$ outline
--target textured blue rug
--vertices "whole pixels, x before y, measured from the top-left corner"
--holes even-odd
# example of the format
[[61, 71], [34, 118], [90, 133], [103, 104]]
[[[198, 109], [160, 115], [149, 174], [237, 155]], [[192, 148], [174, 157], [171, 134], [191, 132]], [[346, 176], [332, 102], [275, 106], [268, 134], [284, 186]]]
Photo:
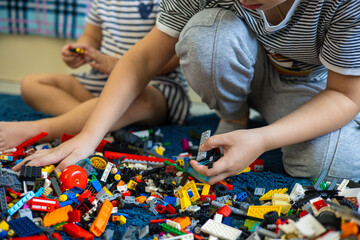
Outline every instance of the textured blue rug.
[[[232, 178], [234, 187], [230, 194], [234, 195], [242, 191], [241, 189], [246, 187], [253, 191], [256, 187], [265, 188], [267, 192], [272, 189], [285, 188], [291, 189], [293, 185], [297, 182], [303, 185], [308, 185], [311, 183], [306, 180], [293, 178], [287, 175], [284, 170], [281, 159], [281, 152], [277, 149], [263, 154], [260, 158], [264, 159], [264, 172], [255, 172], [245, 173]], [[166, 148], [165, 155], [169, 157], [183, 152], [181, 145], [182, 138], [186, 138], [197, 145], [199, 141], [191, 137], [190, 130], [200, 133], [208, 129], [215, 130], [219, 119], [214, 113], [209, 115], [199, 116], [190, 118], [183, 126], [164, 126], [158, 127], [164, 136], [163, 141], [171, 143]], [[48, 117], [47, 115], [34, 111], [23, 102], [20, 96], [0, 94], [0, 121], [16, 121], [35, 120], [41, 118]], [[121, 210], [129, 215], [126, 224], [118, 227], [121, 234], [125, 231], [127, 227], [133, 225], [143, 227], [148, 224], [150, 219], [157, 218], [164, 218], [164, 216], [155, 216], [151, 213], [139, 208]], [[266, 124], [261, 120], [251, 120], [250, 127], [254, 128]]]

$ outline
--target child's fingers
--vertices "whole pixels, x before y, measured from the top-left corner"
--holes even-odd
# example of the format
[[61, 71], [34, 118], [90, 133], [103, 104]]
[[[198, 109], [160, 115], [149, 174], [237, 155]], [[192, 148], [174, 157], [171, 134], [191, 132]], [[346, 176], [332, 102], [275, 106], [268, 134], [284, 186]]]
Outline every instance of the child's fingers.
[[228, 172], [225, 172], [216, 176], [211, 177], [208, 183], [208, 184], [212, 185], [217, 183], [223, 180], [232, 175], [232, 174]]
[[79, 157], [74, 154], [71, 154], [68, 156], [62, 161], [61, 162], [55, 169], [56, 172], [61, 172], [67, 167], [71, 165], [74, 165], [75, 164], [80, 160]]
[[195, 160], [191, 161], [191, 164], [194, 169], [195, 170], [199, 173], [206, 176], [210, 176], [210, 177], [219, 175], [225, 172], [236, 172], [236, 168], [237, 168], [235, 161], [229, 161], [229, 159], [224, 156], [222, 157], [214, 163], [212, 168], [207, 168], [209, 167], [205, 165], [201, 165], [196, 161]]
[[224, 143], [224, 139], [222, 135], [215, 135], [210, 137], [199, 147], [200, 152], [201, 151], [208, 151], [212, 149], [216, 148], [223, 145]]

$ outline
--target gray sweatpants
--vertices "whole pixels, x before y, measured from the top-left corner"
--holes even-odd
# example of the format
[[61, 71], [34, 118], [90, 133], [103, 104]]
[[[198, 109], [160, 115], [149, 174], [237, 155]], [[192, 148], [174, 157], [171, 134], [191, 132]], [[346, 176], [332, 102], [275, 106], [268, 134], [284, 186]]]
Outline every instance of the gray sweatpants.
[[[243, 21], [230, 11], [218, 8], [204, 10], [192, 17], [181, 33], [175, 50], [180, 58], [181, 66], [190, 85], [211, 109], [215, 109], [222, 119], [237, 119], [245, 115], [250, 107], [257, 110], [269, 124], [294, 111], [326, 87], [326, 79], [317, 82], [307, 81], [283, 81], [268, 60], [265, 51], [252, 32]], [[284, 168], [292, 176], [297, 177], [316, 178], [324, 169], [328, 169], [327, 178], [342, 178], [351, 179], [360, 177], [360, 127], [353, 119], [350, 123], [338, 130], [312, 140], [282, 148]], [[360, 119], [359, 114], [356, 119]]]

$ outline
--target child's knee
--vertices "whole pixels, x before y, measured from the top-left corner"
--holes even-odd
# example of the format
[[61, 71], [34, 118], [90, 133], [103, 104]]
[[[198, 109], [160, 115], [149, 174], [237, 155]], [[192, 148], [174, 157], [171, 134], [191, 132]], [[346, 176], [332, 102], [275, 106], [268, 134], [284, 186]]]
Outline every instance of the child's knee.
[[360, 142], [358, 138], [360, 131], [359, 125], [354, 121], [352, 121], [340, 129], [312, 140], [282, 148], [284, 167], [288, 174], [294, 177], [303, 177], [313, 179], [319, 177], [323, 170], [327, 169], [326, 179], [331, 179], [335, 178], [340, 179], [352, 179], [359, 178], [360, 174], [360, 162], [358, 158], [360, 151]]

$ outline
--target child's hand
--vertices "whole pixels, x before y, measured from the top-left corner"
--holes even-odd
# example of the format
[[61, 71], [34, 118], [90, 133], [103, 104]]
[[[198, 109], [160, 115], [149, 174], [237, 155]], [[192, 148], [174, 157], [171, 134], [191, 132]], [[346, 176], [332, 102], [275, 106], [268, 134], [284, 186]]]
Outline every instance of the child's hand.
[[85, 139], [79, 136], [79, 135], [71, 139], [52, 149], [40, 150], [26, 158], [18, 164], [14, 166], [12, 170], [19, 171], [22, 165], [29, 160], [31, 161], [25, 165], [34, 166], [44, 166], [52, 164], [56, 164], [59, 163], [55, 170], [56, 171], [62, 171], [68, 166], [76, 164], [78, 161], [86, 158], [93, 154], [96, 147], [90, 147], [89, 142], [84, 140]]
[[92, 67], [104, 73], [109, 75], [116, 64], [118, 60], [117, 58], [103, 54], [98, 50], [92, 47], [86, 47], [85, 50], [85, 54], [91, 61], [90, 63], [91, 67]]
[[64, 46], [62, 49], [61, 53], [63, 61], [71, 68], [75, 68], [74, 69], [79, 67], [87, 62], [87, 59], [85, 55], [70, 51], [70, 49], [76, 48], [80, 48], [83, 49], [87, 47], [87, 45], [75, 43], [71, 44], [69, 44]]
[[239, 130], [224, 134], [215, 135], [207, 139], [199, 149], [202, 151], [207, 151], [222, 146], [225, 155], [214, 163], [213, 168], [208, 169], [208, 167], [204, 165], [199, 165], [197, 161], [193, 160], [192, 159], [191, 164], [195, 171], [210, 178], [209, 184], [214, 184], [230, 176], [236, 175], [247, 167], [263, 153], [263, 148], [261, 136], [256, 129], [249, 130]]

